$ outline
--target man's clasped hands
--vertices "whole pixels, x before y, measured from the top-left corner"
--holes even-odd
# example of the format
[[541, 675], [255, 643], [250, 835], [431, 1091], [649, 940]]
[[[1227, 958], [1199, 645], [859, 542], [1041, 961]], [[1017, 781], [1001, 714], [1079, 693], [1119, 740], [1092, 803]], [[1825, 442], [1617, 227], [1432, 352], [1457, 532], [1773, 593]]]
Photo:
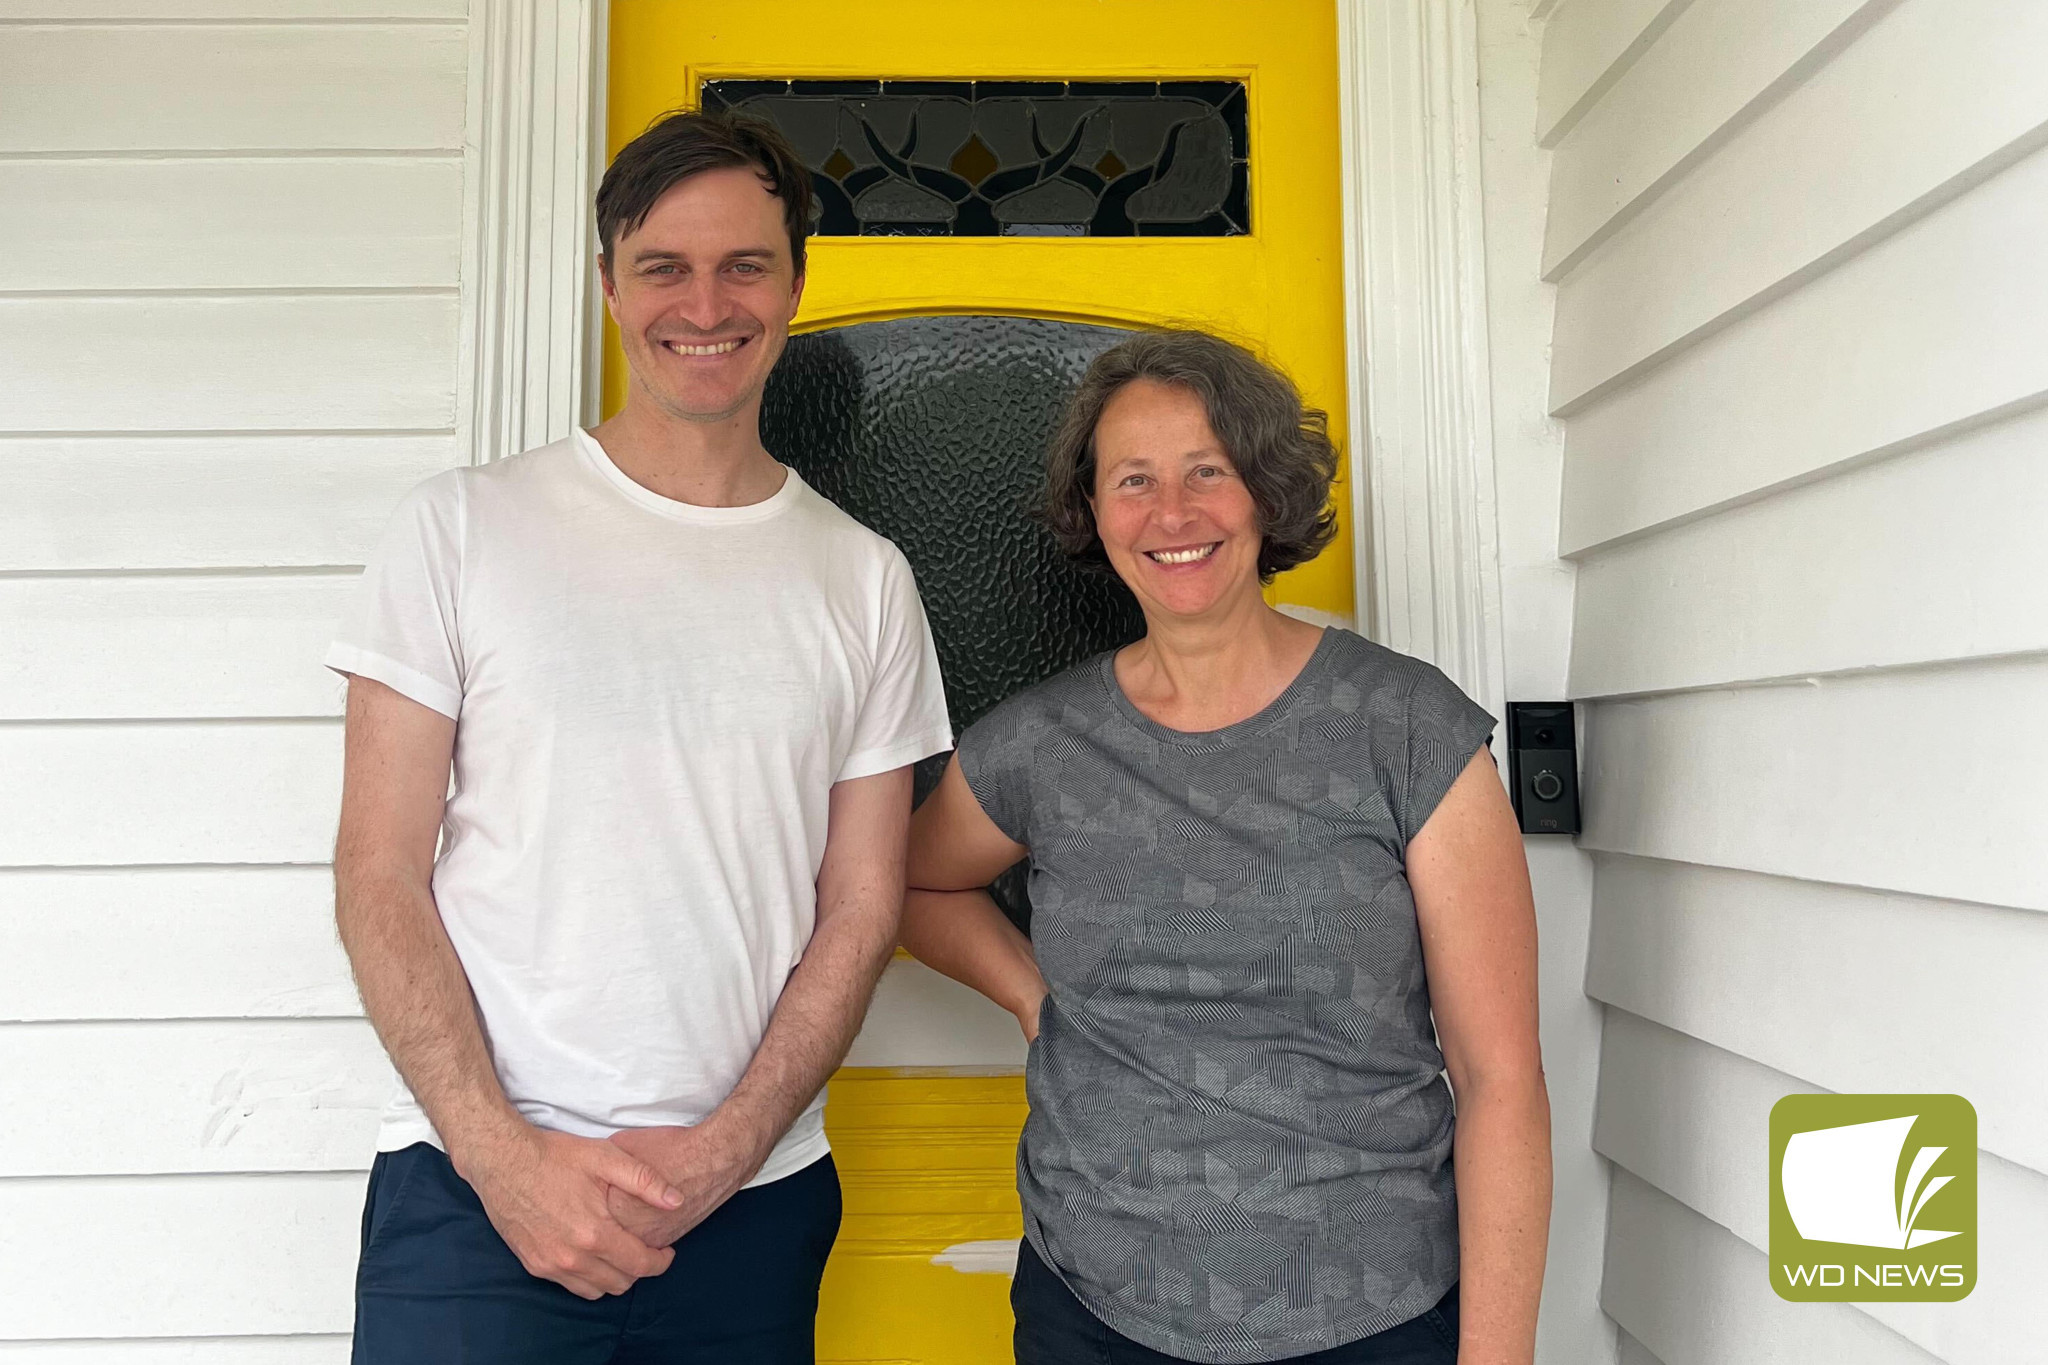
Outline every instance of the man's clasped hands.
[[586, 1298], [622, 1293], [637, 1279], [665, 1272], [673, 1258], [672, 1245], [727, 1200], [758, 1170], [774, 1144], [744, 1133], [740, 1125], [715, 1114], [697, 1126], [632, 1128], [603, 1139], [577, 1137], [518, 1121], [451, 1157], [481, 1198], [491, 1222], [530, 1273], [559, 1283]]

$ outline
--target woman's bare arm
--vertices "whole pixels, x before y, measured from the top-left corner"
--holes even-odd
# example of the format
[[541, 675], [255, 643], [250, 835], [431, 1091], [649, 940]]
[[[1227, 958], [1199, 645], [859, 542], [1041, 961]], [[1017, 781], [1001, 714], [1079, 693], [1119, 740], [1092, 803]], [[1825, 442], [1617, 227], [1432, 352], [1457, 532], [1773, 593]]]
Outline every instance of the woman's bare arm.
[[1458, 1199], [1461, 1267], [1459, 1365], [1528, 1365], [1532, 1361], [1548, 1229], [1551, 1188], [1549, 1112], [1538, 1043], [1535, 917], [1525, 858], [1513, 813], [1488, 751], [1480, 749], [1410, 844], [1405, 865], [1415, 898], [1436, 1027], [1457, 1102], [1454, 1164]]
[[1035, 1038], [1039, 1006], [1046, 991], [1029, 940], [1013, 926], [983, 888], [998, 874], [1029, 854], [1027, 849], [1007, 837], [988, 817], [968, 786], [955, 755], [936, 790], [913, 816], [908, 857], [908, 890], [900, 937], [907, 951], [936, 970], [980, 992], [1016, 1016], [1027, 1038]]

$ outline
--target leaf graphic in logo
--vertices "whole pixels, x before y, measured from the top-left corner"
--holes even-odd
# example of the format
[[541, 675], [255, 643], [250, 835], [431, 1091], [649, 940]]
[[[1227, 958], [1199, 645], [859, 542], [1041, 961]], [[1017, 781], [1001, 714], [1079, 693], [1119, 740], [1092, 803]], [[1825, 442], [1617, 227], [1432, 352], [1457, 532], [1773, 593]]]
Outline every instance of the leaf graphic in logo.
[[1785, 1148], [1780, 1175], [1786, 1205], [1802, 1239], [1902, 1250], [1959, 1235], [1953, 1231], [1919, 1230], [1914, 1226], [1929, 1200], [1951, 1181], [1949, 1176], [1931, 1177], [1931, 1169], [1948, 1148], [1926, 1146], [1916, 1150], [1901, 1191], [1898, 1173], [1906, 1142], [1919, 1115], [1898, 1117], [1792, 1134]]

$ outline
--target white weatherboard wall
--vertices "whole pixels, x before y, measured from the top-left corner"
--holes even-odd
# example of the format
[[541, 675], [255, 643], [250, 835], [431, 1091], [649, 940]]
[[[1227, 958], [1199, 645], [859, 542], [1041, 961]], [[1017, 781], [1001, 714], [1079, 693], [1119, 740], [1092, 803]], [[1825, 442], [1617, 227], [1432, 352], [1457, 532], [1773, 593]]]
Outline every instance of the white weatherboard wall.
[[0, 0], [0, 776], [0, 1363], [313, 1365], [345, 1360], [361, 1186], [390, 1070], [363, 1020], [332, 930], [328, 859], [338, 790], [341, 686], [317, 661], [367, 548], [407, 487], [460, 459], [455, 436], [467, 46], [465, 0]]
[[[2048, 1028], [2048, 741], [2039, 722], [2048, 675], [2048, 284], [2039, 249], [2048, 213], [2048, 8], [2028, 0], [1565, 0], [1546, 26], [1540, 133], [1554, 149], [1544, 272], [1557, 287], [1550, 409], [1567, 427], [1560, 547], [1577, 566], [1569, 685], [1584, 714], [1587, 835], [1596, 865], [1587, 991], [1606, 1007], [1594, 1147], [1614, 1165], [1602, 1299], [1630, 1365], [1859, 1361], [1999, 1365], [2048, 1359], [2048, 1321], [2036, 1309], [2048, 1259], [2048, 1117], [2038, 1047]], [[1981, 1272], [1970, 1299], [1947, 1305], [1787, 1305], [1766, 1281], [1767, 1111], [1780, 1095], [1814, 1091], [1962, 1093], [1980, 1113]]]

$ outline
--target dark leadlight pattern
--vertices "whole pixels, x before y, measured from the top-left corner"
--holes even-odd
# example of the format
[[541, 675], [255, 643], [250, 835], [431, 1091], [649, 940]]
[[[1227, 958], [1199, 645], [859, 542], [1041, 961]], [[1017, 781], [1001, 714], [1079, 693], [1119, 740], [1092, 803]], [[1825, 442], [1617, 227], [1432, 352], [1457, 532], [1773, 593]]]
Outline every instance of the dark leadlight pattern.
[[[823, 494], [901, 548], [913, 566], [935, 637], [954, 724], [963, 728], [1016, 691], [1142, 633], [1142, 618], [1130, 594], [1114, 578], [1073, 567], [1027, 514], [1043, 488], [1042, 456], [1054, 423], [1090, 359], [1128, 334], [1117, 329], [1024, 318], [949, 315], [862, 323], [793, 337], [768, 383], [761, 418], [764, 444]], [[1020, 870], [1012, 870], [993, 889], [1020, 925], [1029, 919]], [[920, 766], [916, 793], [920, 800], [943, 770], [944, 758]]]
[[819, 202], [816, 232], [829, 236], [878, 235], [1229, 236], [1249, 232], [1246, 88], [1237, 81], [1109, 82], [727, 80], [704, 83], [703, 108], [739, 110], [771, 121], [788, 136], [813, 173]]

